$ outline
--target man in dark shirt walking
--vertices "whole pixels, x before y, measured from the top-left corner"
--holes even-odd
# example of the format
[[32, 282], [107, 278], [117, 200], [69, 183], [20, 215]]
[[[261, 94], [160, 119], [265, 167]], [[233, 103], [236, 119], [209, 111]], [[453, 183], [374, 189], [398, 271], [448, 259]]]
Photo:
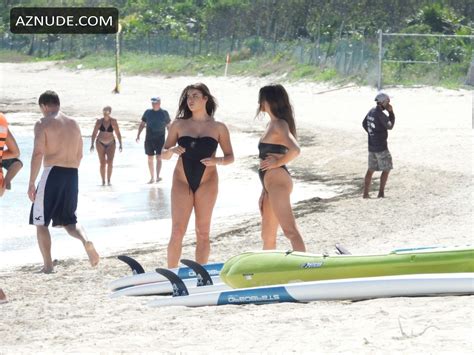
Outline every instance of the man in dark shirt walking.
[[[140, 134], [146, 125], [146, 134], [144, 146], [145, 148], [145, 153], [148, 157], [148, 164], [151, 178], [149, 182], [150, 184], [161, 180], [160, 173], [162, 164], [161, 155], [161, 151], [165, 141], [165, 131], [169, 128], [170, 118], [168, 112], [165, 110], [161, 109], [161, 100], [158, 96], [151, 99], [152, 109], [149, 109], [144, 112], [138, 131], [136, 141], [139, 142]], [[154, 156], [156, 159], [156, 169], [154, 166]], [[156, 172], [156, 181], [155, 178], [155, 170]]]
[[[388, 130], [394, 129], [395, 117], [392, 106], [390, 104], [390, 99], [388, 95], [384, 93], [380, 93], [375, 97], [376, 107], [371, 109], [362, 122], [363, 127], [368, 134], [368, 168], [365, 179], [363, 198], [369, 198], [369, 191], [373, 173], [376, 171], [382, 171], [378, 196], [380, 198], [384, 198], [384, 190], [390, 170], [393, 168], [392, 163], [392, 158], [387, 146]], [[383, 111], [388, 110], [388, 117]]]

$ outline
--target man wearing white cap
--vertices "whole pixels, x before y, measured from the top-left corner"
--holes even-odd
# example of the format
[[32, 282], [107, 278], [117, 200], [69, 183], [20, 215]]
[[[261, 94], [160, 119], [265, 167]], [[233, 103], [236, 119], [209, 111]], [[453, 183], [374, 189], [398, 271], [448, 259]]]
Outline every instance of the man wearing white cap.
[[[152, 109], [149, 109], [144, 112], [138, 131], [136, 141], [139, 142], [140, 134], [146, 125], [146, 134], [144, 146], [145, 148], [145, 153], [148, 157], [148, 164], [151, 178], [149, 182], [150, 184], [161, 180], [160, 173], [162, 164], [161, 155], [161, 151], [165, 141], [165, 135], [166, 131], [169, 127], [170, 119], [168, 112], [165, 110], [161, 109], [161, 100], [159, 96], [151, 98]], [[154, 165], [154, 158], [156, 158], [156, 169]], [[156, 181], [155, 178], [155, 170], [156, 172]]]
[[[388, 135], [388, 130], [393, 129], [395, 121], [395, 116], [391, 105], [389, 96], [384, 93], [380, 93], [375, 97], [376, 107], [372, 108], [363, 120], [362, 126], [368, 134], [368, 169], [365, 176], [363, 198], [369, 198], [369, 192], [373, 173], [376, 171], [382, 171], [378, 196], [380, 198], [384, 198], [384, 190], [390, 170], [393, 168], [391, 155], [388, 149], [387, 141]], [[388, 116], [382, 111], [387, 110]]]

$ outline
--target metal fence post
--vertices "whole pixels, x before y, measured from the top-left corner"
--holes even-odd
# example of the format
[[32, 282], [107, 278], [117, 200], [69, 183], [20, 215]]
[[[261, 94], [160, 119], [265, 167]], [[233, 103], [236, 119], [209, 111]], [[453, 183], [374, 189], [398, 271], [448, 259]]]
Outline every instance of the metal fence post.
[[377, 89], [380, 90], [382, 89], [382, 52], [383, 54], [382, 45], [383, 45], [382, 40], [382, 31], [380, 28], [378, 31], [378, 43], [379, 47], [378, 60], [378, 72], [377, 85]]
[[437, 58], [438, 64], [438, 81], [442, 80], [441, 79], [441, 36], [439, 36], [438, 39], [438, 54]]

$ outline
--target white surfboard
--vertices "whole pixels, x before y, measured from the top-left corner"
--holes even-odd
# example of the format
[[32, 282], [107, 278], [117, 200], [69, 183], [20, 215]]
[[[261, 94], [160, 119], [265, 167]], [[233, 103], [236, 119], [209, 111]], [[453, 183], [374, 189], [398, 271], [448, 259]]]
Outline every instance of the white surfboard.
[[[123, 296], [140, 296], [163, 295], [170, 294], [174, 291], [172, 285], [167, 279], [166, 281], [151, 283], [124, 288], [114, 292], [108, 297], [115, 298]], [[202, 293], [207, 292], [229, 290], [231, 288], [223, 283], [221, 283], [219, 277], [211, 277], [213, 284], [214, 285], [197, 287], [197, 279], [186, 279], [182, 281], [190, 294]]]
[[[127, 276], [113, 281], [109, 283], [109, 290], [116, 291], [128, 287], [158, 282], [167, 281], [165, 277], [153, 271], [154, 272], [147, 272], [140, 274], [136, 274]], [[191, 268], [187, 267], [182, 267], [178, 268], [170, 269], [170, 270], [177, 274], [180, 278], [184, 280], [188, 279], [192, 279], [196, 280], [196, 274]], [[213, 263], [211, 264], [202, 265], [208, 272], [211, 277], [217, 277], [216, 283], [222, 282], [218, 278], [219, 273], [222, 268], [223, 263]]]
[[449, 274], [423, 274], [359, 278], [318, 281], [250, 288], [211, 292], [176, 297], [160, 296], [149, 302], [149, 306], [155, 307], [176, 306], [191, 306], [189, 307], [236, 304], [258, 304], [288, 302], [306, 302], [322, 300], [356, 300], [391, 297], [430, 296], [455, 295], [474, 295], [474, 273], [451, 273]]

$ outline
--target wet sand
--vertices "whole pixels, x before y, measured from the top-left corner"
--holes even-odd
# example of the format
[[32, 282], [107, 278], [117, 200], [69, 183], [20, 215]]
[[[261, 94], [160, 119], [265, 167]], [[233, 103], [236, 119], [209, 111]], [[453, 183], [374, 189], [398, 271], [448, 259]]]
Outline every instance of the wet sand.
[[[376, 353], [381, 352], [472, 353], [473, 309], [474, 297], [435, 297], [382, 299], [357, 302], [314, 302], [307, 304], [288, 304], [209, 307], [194, 309], [182, 308], [151, 309], [145, 306], [146, 300], [138, 298], [108, 299], [107, 282], [130, 273], [127, 267], [112, 256], [102, 259], [98, 269], [90, 269], [85, 252], [82, 258], [60, 260], [55, 275], [40, 275], [32, 273], [40, 266], [29, 264], [0, 276], [0, 284], [10, 300], [1, 306], [0, 352], [61, 351], [117, 351], [132, 352], [223, 351], [227, 352], [302, 351]], [[389, 145], [394, 161], [394, 168], [388, 180], [385, 199], [362, 200], [362, 181], [367, 165], [366, 135], [361, 126], [361, 121], [373, 103], [375, 89], [354, 87], [317, 94], [330, 89], [322, 85], [307, 83], [286, 84], [295, 109], [302, 154], [290, 166], [296, 179], [312, 183], [322, 183], [335, 186], [340, 194], [332, 198], [312, 198], [295, 204], [295, 215], [310, 252], [333, 252], [335, 243], [341, 243], [354, 253], [383, 253], [395, 248], [428, 245], [472, 245], [472, 93], [464, 90], [454, 91], [434, 88], [388, 89], [397, 118], [394, 130], [389, 133]], [[134, 127], [152, 95], [160, 95], [166, 108], [174, 113], [178, 94], [187, 83], [203, 80], [219, 100], [218, 118], [228, 123], [232, 130], [260, 133], [263, 122], [253, 121], [258, 91], [269, 80], [252, 78], [198, 78], [124, 77], [122, 95], [112, 95], [113, 75], [111, 71], [65, 71], [47, 63], [33, 64], [2, 64], [4, 76], [1, 108], [21, 124], [20, 111], [34, 112], [37, 95], [48, 88], [58, 90], [64, 111], [79, 118], [86, 126], [103, 105], [110, 104], [118, 117], [127, 117], [122, 125]], [[222, 261], [245, 250], [261, 248], [258, 215], [250, 214], [223, 225], [215, 224], [212, 232], [211, 261]], [[147, 269], [165, 265], [166, 251], [163, 246], [151, 243], [124, 252], [139, 259]], [[187, 235], [182, 255], [192, 259], [194, 251], [193, 235]], [[289, 249], [289, 244], [281, 234], [277, 243], [280, 249]], [[376, 196], [379, 174], [375, 174], [372, 196]]]

